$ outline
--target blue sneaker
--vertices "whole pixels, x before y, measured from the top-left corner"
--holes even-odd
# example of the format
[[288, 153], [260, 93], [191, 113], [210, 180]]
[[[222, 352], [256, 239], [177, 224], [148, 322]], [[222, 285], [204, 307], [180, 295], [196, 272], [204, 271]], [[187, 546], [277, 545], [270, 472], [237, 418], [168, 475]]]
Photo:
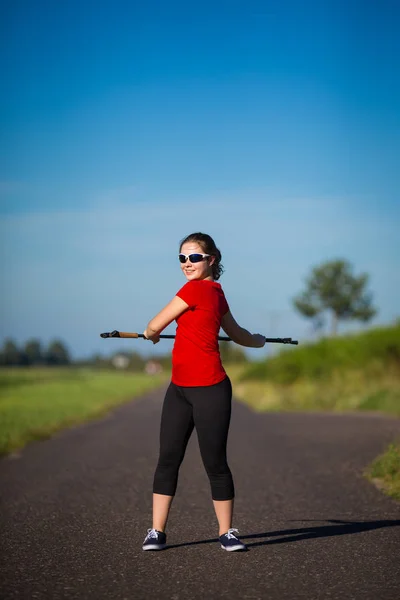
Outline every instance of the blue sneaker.
[[238, 538], [234, 533], [239, 533], [238, 529], [234, 529], [230, 528], [227, 533], [220, 536], [219, 538], [221, 546], [224, 550], [231, 551], [237, 551], [242, 550], [242, 551], [247, 549], [245, 545]]
[[147, 535], [143, 543], [142, 549], [145, 551], [150, 550], [163, 550], [166, 546], [166, 534], [155, 529], [148, 529]]

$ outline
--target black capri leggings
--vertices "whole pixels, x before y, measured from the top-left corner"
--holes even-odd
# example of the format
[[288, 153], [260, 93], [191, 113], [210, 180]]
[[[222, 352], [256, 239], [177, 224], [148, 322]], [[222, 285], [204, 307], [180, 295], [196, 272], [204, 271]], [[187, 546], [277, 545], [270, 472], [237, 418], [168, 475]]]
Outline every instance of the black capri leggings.
[[234, 498], [234, 486], [230, 469], [227, 463], [226, 450], [231, 411], [232, 386], [228, 377], [219, 383], [211, 386], [181, 387], [176, 385], [171, 382], [166, 393], [162, 411], [160, 437], [160, 455], [154, 478], [153, 493], [174, 496], [176, 491], [179, 469], [185, 454], [186, 447], [194, 427], [196, 427], [202, 460], [210, 481], [212, 496], [213, 500], [229, 500]]

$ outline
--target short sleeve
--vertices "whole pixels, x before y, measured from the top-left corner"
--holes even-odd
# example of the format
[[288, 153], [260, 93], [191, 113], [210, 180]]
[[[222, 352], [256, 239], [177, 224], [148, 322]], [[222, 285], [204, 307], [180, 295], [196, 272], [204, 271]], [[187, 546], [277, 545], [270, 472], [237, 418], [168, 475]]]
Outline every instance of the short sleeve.
[[188, 282], [178, 291], [176, 295], [182, 299], [183, 301], [187, 303], [190, 308], [194, 307], [197, 303], [195, 289], [195, 285], [193, 285], [194, 281]]
[[221, 316], [223, 316], [230, 310], [229, 307], [229, 306], [224, 294], [222, 294], [221, 305]]

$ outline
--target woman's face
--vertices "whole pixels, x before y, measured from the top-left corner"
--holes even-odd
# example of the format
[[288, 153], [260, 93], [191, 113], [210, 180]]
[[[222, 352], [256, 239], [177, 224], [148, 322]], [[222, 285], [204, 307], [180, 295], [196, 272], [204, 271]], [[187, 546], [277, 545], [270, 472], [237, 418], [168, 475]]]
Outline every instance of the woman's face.
[[[181, 268], [188, 281], [200, 279], [198, 280], [208, 279], [213, 281], [211, 266], [215, 260], [214, 256], [209, 258], [204, 258], [201, 262], [191, 263], [189, 257], [185, 263], [180, 263]], [[201, 246], [196, 242], [185, 242], [182, 246], [180, 253], [187, 255], [198, 253], [205, 254], [205, 253]]]

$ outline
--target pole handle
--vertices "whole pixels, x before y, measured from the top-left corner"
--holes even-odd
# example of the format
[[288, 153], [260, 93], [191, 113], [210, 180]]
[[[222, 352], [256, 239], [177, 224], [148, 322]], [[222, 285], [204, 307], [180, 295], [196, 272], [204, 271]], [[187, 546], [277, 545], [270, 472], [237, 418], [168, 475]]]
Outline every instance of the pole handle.
[[136, 338], [143, 337], [143, 335], [133, 332], [119, 332], [119, 337], [122, 338]]

